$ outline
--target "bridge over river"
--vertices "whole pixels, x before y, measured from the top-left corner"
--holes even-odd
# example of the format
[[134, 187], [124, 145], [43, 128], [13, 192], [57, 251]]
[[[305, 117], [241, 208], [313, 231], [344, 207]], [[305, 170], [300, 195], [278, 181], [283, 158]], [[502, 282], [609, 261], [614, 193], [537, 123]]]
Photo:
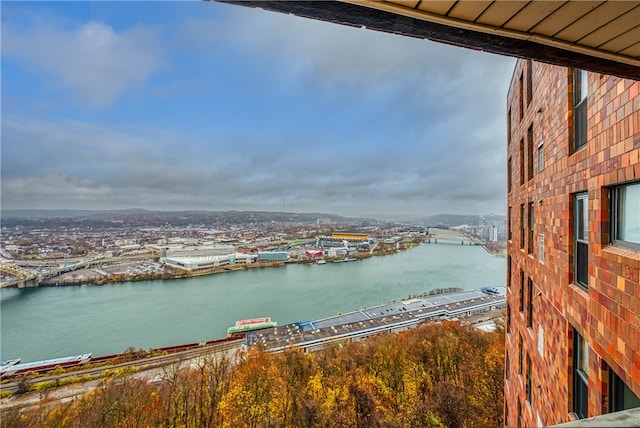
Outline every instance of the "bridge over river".
[[112, 260], [102, 256], [95, 258], [84, 260], [69, 264], [53, 269], [41, 274], [37, 274], [29, 270], [24, 268], [13, 262], [0, 262], [0, 274], [4, 278], [0, 284], [0, 288], [20, 288], [37, 287], [44, 281], [61, 274], [103, 263]]
[[19, 288], [28, 287], [35, 287], [39, 285], [39, 282], [36, 274], [13, 263], [2, 262], [0, 265], [0, 274], [3, 279], [0, 283], [0, 288], [19, 287]]
[[449, 244], [474, 245], [481, 245], [486, 243], [483, 240], [473, 237], [467, 235], [458, 231], [443, 229], [438, 229], [432, 228], [427, 236], [423, 240], [423, 242], [436, 244], [440, 243]]

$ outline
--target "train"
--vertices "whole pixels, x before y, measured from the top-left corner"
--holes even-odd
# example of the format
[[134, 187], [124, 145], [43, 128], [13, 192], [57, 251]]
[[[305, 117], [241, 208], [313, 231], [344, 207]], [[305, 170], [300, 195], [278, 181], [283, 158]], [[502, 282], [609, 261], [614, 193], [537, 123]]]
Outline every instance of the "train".
[[[170, 354], [212, 345], [222, 344], [239, 340], [244, 339], [244, 335], [234, 334], [225, 338], [193, 343], [129, 352], [93, 357], [91, 353], [19, 364], [3, 364], [0, 368], [0, 379], [14, 379], [32, 373], [45, 373], [58, 368], [68, 369], [73, 368], [80, 368], [85, 365], [107, 362], [127, 361], [143, 358], [153, 354], [158, 354], [165, 353]], [[18, 361], [19, 359], [9, 361]]]

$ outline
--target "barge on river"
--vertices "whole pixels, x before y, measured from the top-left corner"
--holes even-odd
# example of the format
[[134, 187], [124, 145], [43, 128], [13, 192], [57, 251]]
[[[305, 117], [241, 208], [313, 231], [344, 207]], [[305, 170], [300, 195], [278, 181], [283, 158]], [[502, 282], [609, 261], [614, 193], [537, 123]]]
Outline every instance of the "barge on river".
[[229, 327], [227, 331], [228, 337], [236, 334], [240, 334], [261, 329], [269, 328], [277, 326], [277, 322], [273, 321], [268, 317], [263, 317], [259, 318], [248, 319], [236, 321], [235, 326]]

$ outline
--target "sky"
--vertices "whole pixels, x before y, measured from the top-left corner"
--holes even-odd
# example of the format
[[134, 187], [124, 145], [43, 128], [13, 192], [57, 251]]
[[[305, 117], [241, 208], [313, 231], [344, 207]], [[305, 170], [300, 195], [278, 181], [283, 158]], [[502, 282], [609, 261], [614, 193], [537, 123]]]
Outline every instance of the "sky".
[[452, 214], [504, 214], [506, 202], [506, 96], [516, 59], [427, 41], [240, 6], [213, 2], [1, 2], [1, 209], [57, 209], [242, 210], [312, 212], [371, 217]]

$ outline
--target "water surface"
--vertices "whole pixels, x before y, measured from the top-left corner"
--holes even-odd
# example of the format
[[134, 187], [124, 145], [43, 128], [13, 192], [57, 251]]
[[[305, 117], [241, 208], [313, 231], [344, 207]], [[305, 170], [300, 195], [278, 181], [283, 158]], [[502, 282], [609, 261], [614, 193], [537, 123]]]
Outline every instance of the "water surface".
[[505, 282], [505, 259], [488, 255], [481, 247], [444, 244], [426, 244], [401, 253], [349, 263], [318, 265], [296, 265], [225, 273], [186, 279], [118, 283], [99, 286], [91, 285], [21, 289], [4, 289], [0, 291], [0, 359], [21, 358], [23, 362], [87, 353], [97, 356], [121, 352], [130, 346], [146, 349], [208, 340], [225, 337], [227, 328], [239, 319], [268, 316], [280, 324], [318, 319], [444, 287], [474, 289], [489, 285], [502, 287]]

